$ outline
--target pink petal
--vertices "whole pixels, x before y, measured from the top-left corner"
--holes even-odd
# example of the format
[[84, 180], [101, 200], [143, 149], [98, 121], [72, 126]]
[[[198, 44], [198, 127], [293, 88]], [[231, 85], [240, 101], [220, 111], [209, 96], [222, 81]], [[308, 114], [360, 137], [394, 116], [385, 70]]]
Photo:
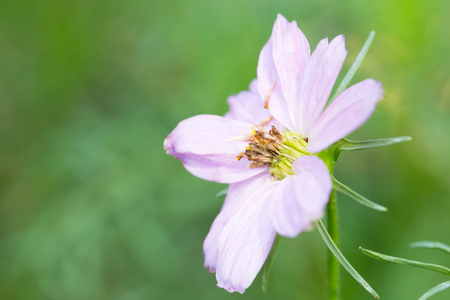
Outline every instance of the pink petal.
[[[306, 38], [302, 32], [298, 27], [295, 21], [289, 23], [284, 17], [279, 14], [274, 26], [273, 33], [273, 57], [275, 65], [279, 78], [284, 97], [286, 99], [287, 105], [290, 108], [294, 107], [296, 100], [297, 79], [300, 73], [303, 73], [307, 61], [310, 55], [310, 47]], [[272, 106], [276, 106], [276, 102], [272, 100]]]
[[283, 93], [281, 81], [278, 75], [278, 72], [275, 66], [274, 57], [274, 37], [279, 26], [285, 28], [286, 26], [279, 25], [279, 23], [285, 24], [287, 21], [280, 14], [278, 17], [273, 28], [272, 35], [261, 51], [259, 58], [257, 70], [258, 84], [260, 96], [265, 100], [270, 95], [268, 103], [268, 107], [273, 117], [286, 127], [292, 130], [295, 128], [291, 117], [289, 104], [285, 98]]
[[328, 44], [328, 39], [321, 40], [313, 53], [307, 63], [303, 74], [298, 78], [299, 85], [296, 96], [296, 106], [294, 109], [296, 116], [296, 129], [305, 136], [309, 136], [310, 131], [312, 126], [322, 112], [330, 95], [332, 89], [346, 57], [347, 53], [345, 49], [345, 40], [343, 35], [339, 35]]
[[241, 293], [252, 283], [265, 261], [273, 243], [275, 232], [270, 219], [269, 203], [276, 184], [270, 180], [268, 173], [259, 176], [255, 179], [248, 180], [246, 186], [242, 186], [241, 193], [235, 196], [239, 199], [233, 200], [242, 203], [225, 225], [219, 237], [219, 255], [217, 264], [216, 275], [218, 286], [224, 288], [230, 292], [237, 291]]
[[306, 148], [311, 152], [319, 152], [339, 140], [343, 138], [358, 128], [367, 121], [372, 114], [378, 101], [382, 99], [383, 95], [383, 90], [380, 83], [372, 79], [367, 79], [350, 87], [340, 94], [327, 108], [319, 118], [312, 128], [309, 140], [310, 147]]
[[194, 175], [203, 179], [223, 183], [234, 183], [247, 179], [260, 173], [268, 169], [263, 167], [259, 168], [248, 168], [249, 161], [244, 157], [239, 161], [236, 160], [237, 155], [247, 147], [248, 143], [244, 141], [229, 141], [236, 137], [247, 136], [252, 130], [251, 124], [212, 115], [198, 115], [180, 122], [164, 142], [164, 147], [168, 153], [174, 156], [182, 161], [186, 169]]
[[257, 176], [238, 183], [230, 184], [225, 201], [218, 215], [215, 219], [205, 240], [203, 246], [203, 251], [205, 258], [205, 267], [209, 268], [210, 272], [216, 272], [217, 262], [219, 252], [219, 237], [225, 225], [233, 215], [243, 202], [243, 197], [247, 197], [247, 194], [258, 188], [261, 183], [261, 181], [257, 179], [262, 176], [265, 178], [268, 177], [268, 174], [264, 174]]
[[250, 87], [250, 91], [243, 91], [236, 95], [230, 96], [227, 100], [230, 110], [224, 117], [228, 118], [253, 124], [259, 124], [271, 116], [270, 112], [264, 108], [264, 99], [259, 95], [258, 86], [257, 80], [256, 79], [251, 82]]
[[293, 169], [296, 174], [292, 176], [289, 176], [280, 181], [275, 193], [276, 197], [272, 200], [271, 207], [271, 216], [273, 224], [277, 232], [281, 235], [289, 237], [295, 237], [301, 232], [311, 227], [314, 221], [322, 218], [325, 207], [328, 202], [332, 187], [331, 177], [327, 168], [323, 161], [315, 156], [305, 156], [296, 160], [293, 165]]

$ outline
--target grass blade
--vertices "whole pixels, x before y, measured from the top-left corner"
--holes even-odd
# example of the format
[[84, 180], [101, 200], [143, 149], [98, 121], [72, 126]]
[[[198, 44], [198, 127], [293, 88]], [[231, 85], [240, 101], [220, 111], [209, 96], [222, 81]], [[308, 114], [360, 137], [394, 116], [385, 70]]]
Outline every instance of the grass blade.
[[339, 140], [336, 144], [337, 148], [341, 151], [352, 151], [361, 150], [378, 147], [386, 146], [403, 142], [411, 141], [411, 137], [407, 136], [402, 136], [400, 137], [386, 138], [382, 139], [378, 139], [362, 141], [353, 141], [346, 139]]
[[227, 195], [228, 189], [227, 187], [226, 189], [224, 189], [218, 192], [215, 197], [218, 198], [225, 197]]
[[281, 236], [277, 234], [275, 238], [274, 242], [267, 258], [264, 267], [262, 277], [262, 289], [264, 293], [266, 293], [268, 289], [268, 284], [271, 267], [276, 253], [278, 249], [281, 240]]
[[352, 277], [371, 294], [377, 299], [379, 299], [378, 294], [373, 289], [351, 265], [346, 259], [337, 247], [331, 238], [322, 222], [320, 220], [315, 223], [318, 230], [328, 248], [345, 269], [349, 272]]
[[402, 264], [426, 269], [444, 274], [450, 276], [450, 269], [447, 268], [439, 265], [426, 263], [415, 261], [405, 259], [386, 255], [380, 253], [365, 249], [361, 247], [360, 246], [360, 251], [364, 254], [372, 258], [377, 259], [383, 261], [399, 264]]
[[334, 100], [337, 96], [345, 90], [354, 75], [359, 67], [365, 56], [373, 40], [375, 35], [375, 31], [371, 31], [367, 39], [362, 48], [355, 59], [355, 60], [349, 70], [340, 84], [337, 89], [330, 101], [330, 102]]
[[333, 189], [346, 195], [355, 200], [359, 203], [365, 206], [375, 210], [382, 211], [387, 211], [387, 208], [369, 200], [338, 181], [332, 175], [333, 185]]
[[426, 293], [419, 298], [419, 300], [425, 300], [437, 293], [442, 291], [450, 287], [450, 281], [448, 281], [440, 284], [427, 291]]
[[446, 244], [440, 242], [426, 241], [419, 241], [417, 242], [411, 243], [409, 246], [412, 248], [427, 248], [438, 249], [450, 254], [450, 246]]

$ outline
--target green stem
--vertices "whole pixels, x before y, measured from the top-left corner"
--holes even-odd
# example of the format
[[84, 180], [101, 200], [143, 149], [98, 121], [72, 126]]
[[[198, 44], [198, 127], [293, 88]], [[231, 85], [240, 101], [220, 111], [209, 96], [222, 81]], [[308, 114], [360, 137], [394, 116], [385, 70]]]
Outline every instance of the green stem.
[[[338, 261], [335, 257], [331, 251], [328, 251], [328, 300], [340, 300], [340, 275], [339, 277], [340, 270], [340, 266]], [[327, 206], [328, 224], [328, 232], [337, 247], [339, 247], [338, 215], [337, 208], [337, 200], [335, 191], [333, 190], [330, 196], [329, 202]]]

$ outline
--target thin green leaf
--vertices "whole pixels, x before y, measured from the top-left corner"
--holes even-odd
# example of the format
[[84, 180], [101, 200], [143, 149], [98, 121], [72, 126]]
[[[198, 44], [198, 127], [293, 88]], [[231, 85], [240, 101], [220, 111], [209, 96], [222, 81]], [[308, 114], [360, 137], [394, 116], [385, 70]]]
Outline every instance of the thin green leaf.
[[226, 196], [228, 191], [228, 188], [225, 189], [220, 191], [216, 194], [216, 198], [218, 198]]
[[450, 281], [448, 281], [440, 284], [427, 291], [426, 293], [419, 298], [419, 300], [425, 300], [437, 293], [442, 291], [450, 287]]
[[345, 269], [349, 272], [351, 276], [371, 294], [377, 299], [379, 299], [378, 295], [375, 291], [350, 264], [343, 255], [335, 244], [331, 238], [322, 222], [320, 220], [315, 223], [318, 230], [328, 248]]
[[450, 269], [447, 268], [439, 265], [426, 263], [399, 258], [391, 256], [386, 255], [369, 250], [359, 247], [360, 251], [364, 254], [372, 258], [377, 259], [383, 261], [394, 263], [407, 265], [426, 269], [444, 274], [450, 276]]
[[334, 100], [338, 95], [344, 91], [354, 75], [359, 67], [365, 56], [373, 40], [375, 35], [375, 31], [371, 31], [367, 39], [352, 65], [337, 89], [330, 101], [330, 102]]
[[450, 246], [446, 244], [440, 242], [428, 241], [419, 241], [417, 242], [411, 243], [409, 246], [412, 248], [429, 248], [438, 249], [450, 254]]
[[382, 211], [387, 211], [387, 208], [371, 201], [354, 191], [337, 180], [332, 175], [333, 185], [333, 189], [346, 195], [357, 201], [359, 203], [365, 206], [375, 210]]
[[341, 140], [336, 143], [336, 147], [341, 151], [352, 151], [361, 150], [378, 147], [386, 146], [403, 142], [411, 141], [411, 137], [407, 136], [402, 136], [400, 137], [386, 138], [382, 139], [378, 139], [362, 141], [353, 141], [346, 139]]
[[281, 236], [277, 234], [275, 238], [274, 242], [265, 263], [262, 276], [262, 289], [265, 294], [268, 290], [268, 284], [271, 268], [274, 258], [279, 246], [281, 240]]

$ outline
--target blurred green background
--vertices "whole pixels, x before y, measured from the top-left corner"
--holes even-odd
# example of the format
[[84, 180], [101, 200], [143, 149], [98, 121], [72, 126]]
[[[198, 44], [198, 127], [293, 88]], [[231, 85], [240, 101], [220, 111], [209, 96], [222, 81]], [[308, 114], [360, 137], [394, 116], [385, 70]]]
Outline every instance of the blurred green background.
[[[343, 72], [348, 69], [371, 30], [376, 30], [376, 39], [352, 83], [370, 77], [383, 82], [386, 98], [378, 106], [371, 120], [350, 137], [363, 139], [410, 135], [414, 141], [386, 148], [342, 154], [336, 169], [336, 177], [369, 198], [390, 208], [386, 214], [372, 211], [343, 196], [339, 196], [342, 250], [355, 267], [384, 299], [416, 299], [431, 287], [449, 278], [428, 271], [374, 261], [358, 252], [358, 246], [393, 255], [450, 265], [450, 256], [432, 250], [408, 249], [408, 243], [419, 240], [434, 240], [449, 243], [450, 189], [450, 65], [449, 54], [450, 2], [446, 0], [311, 1], [153, 1], [134, 0], [124, 1], [2, 0], [0, 7], [0, 299], [324, 299], [326, 248], [316, 231], [304, 233], [295, 239], [283, 239], [273, 267], [268, 294], [262, 294], [260, 275], [244, 295], [229, 293], [215, 286], [215, 277], [203, 268], [202, 243], [223, 201], [214, 197], [224, 186], [200, 180], [186, 172], [180, 162], [164, 154], [163, 140], [180, 120], [198, 114], [224, 114], [227, 110], [226, 97], [246, 89], [255, 76], [259, 52], [269, 37], [277, 12], [297, 22], [314, 48], [320, 39], [344, 33], [349, 54]], [[369, 295], [346, 273], [342, 272], [342, 299], [372, 299]], [[431, 299], [450, 299], [448, 290]]]

